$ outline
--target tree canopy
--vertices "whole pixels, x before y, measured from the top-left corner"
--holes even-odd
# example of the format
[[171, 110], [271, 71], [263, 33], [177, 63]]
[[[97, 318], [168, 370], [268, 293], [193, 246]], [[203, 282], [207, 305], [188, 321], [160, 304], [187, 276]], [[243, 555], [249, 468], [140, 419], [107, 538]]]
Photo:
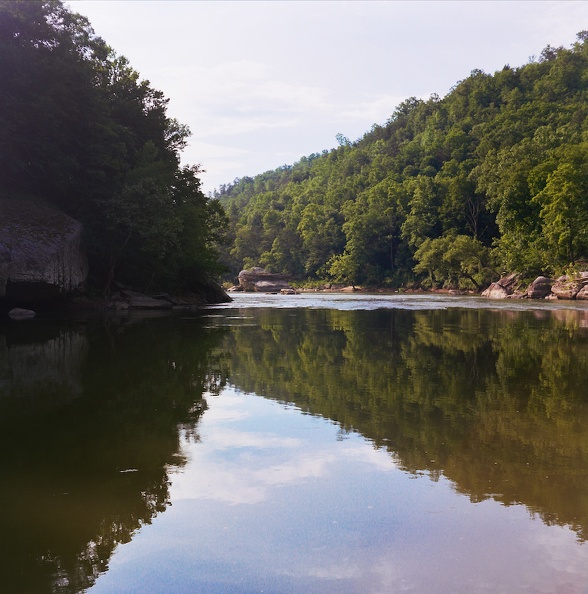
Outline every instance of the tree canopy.
[[145, 289], [185, 289], [220, 272], [216, 250], [225, 215], [217, 200], [205, 196], [201, 190], [199, 166], [180, 166], [180, 155], [190, 133], [188, 128], [167, 115], [168, 99], [135, 71], [126, 58], [117, 55], [93, 30], [86, 18], [73, 12], [59, 0], [29, 1], [1, 1], [0, 13], [0, 191], [13, 195], [35, 195], [53, 203], [84, 224], [92, 275], [98, 285], [106, 289], [114, 277]]
[[582, 31], [570, 49], [547, 47], [538, 58], [518, 68], [507, 66], [492, 75], [476, 69], [442, 98], [435, 95], [426, 100], [409, 98], [398, 106], [384, 125], [374, 125], [363, 137], [352, 143], [339, 134], [337, 148], [301, 158], [297, 163], [255, 176], [239, 179], [215, 192], [229, 215], [232, 247], [223, 257], [234, 274], [242, 267], [261, 265], [272, 271], [290, 273], [300, 278], [395, 286], [412, 283], [477, 289], [495, 279], [504, 269], [530, 276], [539, 273], [555, 273], [580, 264], [588, 258], [588, 238], [586, 233], [588, 102], [588, 33]]

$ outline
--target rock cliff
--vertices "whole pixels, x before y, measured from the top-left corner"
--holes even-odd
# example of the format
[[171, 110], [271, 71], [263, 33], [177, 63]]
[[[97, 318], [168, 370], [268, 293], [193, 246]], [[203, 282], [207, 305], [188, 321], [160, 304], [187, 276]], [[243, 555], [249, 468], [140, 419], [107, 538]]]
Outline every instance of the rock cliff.
[[18, 196], [20, 197], [0, 197], [0, 300], [24, 303], [33, 303], [83, 290], [89, 269], [82, 241], [82, 225], [52, 206], [38, 199]]

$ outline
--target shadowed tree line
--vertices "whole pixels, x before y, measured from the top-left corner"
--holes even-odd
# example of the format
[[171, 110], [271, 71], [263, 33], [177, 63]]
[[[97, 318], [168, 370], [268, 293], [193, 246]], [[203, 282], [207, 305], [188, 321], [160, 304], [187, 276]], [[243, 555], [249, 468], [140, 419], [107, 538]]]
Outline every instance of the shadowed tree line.
[[126, 58], [117, 55], [93, 30], [86, 18], [73, 12], [59, 0], [1, 0], [0, 9], [0, 193], [12, 196], [36, 196], [57, 206], [84, 224], [92, 278], [98, 289], [107, 290], [114, 277], [144, 290], [191, 290], [220, 272], [216, 249], [225, 218], [218, 202], [205, 196], [201, 190], [199, 166], [180, 166], [180, 154], [190, 134], [188, 128], [167, 115], [168, 99], [135, 71]]

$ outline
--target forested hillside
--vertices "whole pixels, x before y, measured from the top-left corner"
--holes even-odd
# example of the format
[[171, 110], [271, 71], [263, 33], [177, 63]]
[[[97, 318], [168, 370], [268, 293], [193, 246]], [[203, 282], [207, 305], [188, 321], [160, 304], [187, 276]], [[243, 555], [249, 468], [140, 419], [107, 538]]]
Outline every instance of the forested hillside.
[[113, 277], [142, 289], [188, 289], [219, 272], [215, 248], [218, 233], [224, 226], [224, 215], [218, 202], [206, 197], [200, 189], [199, 167], [180, 167], [180, 155], [190, 131], [166, 114], [168, 99], [146, 81], [128, 63], [95, 34], [87, 19], [70, 11], [60, 0], [36, 1], [0, 1], [0, 193], [15, 197], [31, 195], [53, 203], [84, 224], [92, 278], [98, 288], [107, 290]]
[[540, 273], [555, 274], [581, 265], [588, 255], [588, 32], [581, 32], [570, 49], [548, 47], [535, 59], [520, 67], [506, 67], [492, 75], [476, 70], [455, 86], [445, 98], [433, 96], [427, 101], [411, 98], [398, 105], [385, 125], [376, 125], [355, 143], [339, 135], [339, 147], [303, 158], [299, 162], [257, 176], [240, 179], [216, 191], [230, 218], [231, 248], [224, 257], [232, 272], [255, 265], [303, 279], [322, 279], [358, 284], [448, 286], [479, 289], [505, 271], [517, 271], [528, 276]]

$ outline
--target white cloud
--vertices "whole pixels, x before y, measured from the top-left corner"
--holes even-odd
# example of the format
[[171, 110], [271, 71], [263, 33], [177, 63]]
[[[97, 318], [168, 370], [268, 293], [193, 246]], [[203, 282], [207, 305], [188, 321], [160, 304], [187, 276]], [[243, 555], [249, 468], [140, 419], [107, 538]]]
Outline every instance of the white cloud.
[[367, 132], [374, 123], [384, 124], [399, 103], [410, 96], [426, 98], [434, 91], [443, 97], [456, 82], [467, 77], [474, 67], [491, 73], [508, 63], [512, 66], [523, 65], [531, 55], [538, 55], [547, 44], [569, 46], [588, 21], [588, 2], [567, 1], [433, 1], [263, 2], [77, 0], [69, 2], [73, 9], [88, 16], [96, 31], [119, 53], [127, 56], [139, 73], [170, 98], [169, 113], [190, 127], [194, 136], [183, 160], [204, 165], [206, 190], [240, 177], [259, 173], [307, 155], [336, 145], [335, 135], [340, 132], [353, 140]]
[[[291, 449], [300, 446], [300, 441], [293, 438], [287, 438], [277, 437], [270, 434], [254, 433], [235, 430], [225, 428], [222, 432], [214, 431], [206, 438], [209, 446], [218, 451], [222, 450], [235, 448], [280, 449]], [[235, 418], [245, 418], [229, 415], [217, 417], [224, 423], [228, 420], [235, 420]]]
[[[313, 457], [292, 455], [285, 456], [285, 460], [278, 464], [262, 465], [260, 457], [246, 452], [233, 452], [230, 460], [216, 456], [211, 451], [195, 452], [192, 458], [199, 468], [199, 475], [195, 481], [183, 474], [178, 474], [174, 477], [172, 489], [175, 501], [186, 500], [210, 499], [236, 505], [250, 505], [260, 503], [274, 496], [274, 488], [325, 476], [329, 465], [334, 459], [333, 454]], [[236, 444], [231, 444], [231, 438], [223, 440], [222, 447], [250, 448], [268, 447], [271, 441], [265, 440], [265, 447], [258, 441], [249, 437]], [[219, 445], [218, 439], [205, 448], [199, 443], [199, 449], [207, 450], [209, 446]]]
[[344, 451], [346, 457], [353, 460], [361, 460], [363, 464], [368, 464], [376, 468], [380, 471], [389, 472], [397, 469], [397, 463], [392, 457], [390, 453], [383, 449], [369, 449], [362, 445], [362, 446], [347, 447]]

